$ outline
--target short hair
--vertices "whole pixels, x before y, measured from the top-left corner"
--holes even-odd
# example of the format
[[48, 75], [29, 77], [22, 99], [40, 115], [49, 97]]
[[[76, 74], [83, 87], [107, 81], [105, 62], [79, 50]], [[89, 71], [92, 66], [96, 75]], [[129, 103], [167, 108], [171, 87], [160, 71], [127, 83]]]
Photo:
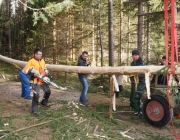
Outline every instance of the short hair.
[[83, 51], [82, 54], [83, 56], [83, 54], [87, 54], [88, 56], [88, 52], [87, 51]]
[[37, 54], [39, 52], [37, 51], [42, 52], [40, 48], [36, 48], [34, 51], [34, 54]]
[[164, 59], [166, 60], [166, 56], [165, 55], [161, 58]]

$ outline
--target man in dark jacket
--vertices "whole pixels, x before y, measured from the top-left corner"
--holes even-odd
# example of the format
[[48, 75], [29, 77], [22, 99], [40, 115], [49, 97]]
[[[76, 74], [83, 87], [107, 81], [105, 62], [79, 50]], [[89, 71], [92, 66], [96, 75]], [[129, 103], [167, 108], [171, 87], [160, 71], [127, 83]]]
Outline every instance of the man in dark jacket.
[[[87, 106], [86, 97], [86, 96], [88, 89], [88, 76], [89, 75], [85, 74], [78, 73], [78, 76], [80, 81], [82, 85], [82, 89], [79, 101], [80, 101], [80, 105]], [[83, 51], [78, 60], [78, 66], [88, 66], [92, 63], [88, 62], [90, 63], [87, 63], [86, 60], [88, 56], [88, 52], [87, 51]]]
[[[140, 100], [142, 95], [142, 92], [145, 88], [145, 75], [143, 74], [139, 74], [138, 77], [137, 89], [135, 86], [136, 82], [135, 84], [135, 75], [133, 75], [130, 77], [131, 83], [131, 88], [130, 103], [130, 107], [132, 107], [133, 108], [135, 112], [133, 116], [131, 117], [132, 119], [137, 118], [142, 115], [140, 104]], [[144, 66], [145, 64], [145, 62], [141, 59], [140, 54], [138, 50], [134, 50], [132, 51], [132, 55], [133, 61], [131, 62], [131, 66]]]
[[[160, 85], [167, 85], [167, 80], [166, 75], [160, 74], [159, 76], [158, 74], [157, 84]], [[161, 65], [166, 65], [166, 56], [164, 56], [163, 55], [162, 60], [160, 64]], [[151, 81], [151, 84], [155, 84], [156, 75], [154, 75]]]

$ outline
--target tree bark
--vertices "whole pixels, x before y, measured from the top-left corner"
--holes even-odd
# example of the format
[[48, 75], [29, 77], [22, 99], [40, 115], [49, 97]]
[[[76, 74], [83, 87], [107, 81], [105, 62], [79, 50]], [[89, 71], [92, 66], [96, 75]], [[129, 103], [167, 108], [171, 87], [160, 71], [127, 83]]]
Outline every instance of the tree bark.
[[[156, 74], [155, 73], [163, 68], [165, 68], [165, 66], [130, 66], [112, 67], [92, 67], [74, 66], [56, 65], [52, 64], [48, 64], [46, 65], [49, 70], [63, 72], [74, 73], [78, 73], [95, 74], [105, 74], [109, 75], [116, 74], [121, 74], [128, 75], [133, 73], [134, 74], [141, 74], [149, 72], [152, 74]], [[27, 62], [13, 59], [0, 55], [0, 60], [8, 63], [18, 65], [16, 66], [24, 67]], [[180, 74], [180, 67], [177, 67], [175, 73], [176, 74]], [[170, 71], [169, 72], [170, 74]]]

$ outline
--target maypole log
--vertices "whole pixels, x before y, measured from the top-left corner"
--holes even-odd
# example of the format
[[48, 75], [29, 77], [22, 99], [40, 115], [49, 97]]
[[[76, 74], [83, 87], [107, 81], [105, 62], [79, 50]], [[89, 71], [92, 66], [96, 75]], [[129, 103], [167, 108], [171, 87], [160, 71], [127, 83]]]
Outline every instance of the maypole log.
[[[60, 65], [48, 64], [46, 65], [49, 70], [54, 71], [64, 72], [73, 73], [78, 73], [95, 74], [105, 74], [109, 75], [118, 74], [122, 74], [126, 75], [133, 74], [141, 74], [149, 72], [150, 74], [154, 74], [158, 71], [165, 67], [165, 66], [130, 66], [111, 67], [90, 67], [74, 66]], [[0, 60], [11, 64], [14, 64], [20, 67], [24, 67], [27, 62], [13, 59], [0, 55]], [[180, 67], [177, 67], [175, 73], [176, 74], [180, 74]], [[169, 72], [170, 74], [170, 71]]]

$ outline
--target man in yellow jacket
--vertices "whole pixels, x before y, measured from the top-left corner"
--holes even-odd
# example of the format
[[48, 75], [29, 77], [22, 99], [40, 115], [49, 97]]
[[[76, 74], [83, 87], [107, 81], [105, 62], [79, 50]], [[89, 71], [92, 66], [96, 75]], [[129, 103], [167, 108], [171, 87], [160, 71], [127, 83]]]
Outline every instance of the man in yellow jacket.
[[[44, 91], [44, 95], [42, 101], [41, 100], [41, 105], [48, 107], [48, 100], [51, 93], [50, 89], [48, 85], [37, 78], [37, 76], [41, 76], [42, 77], [48, 74], [48, 70], [46, 68], [45, 62], [42, 58], [42, 51], [38, 48], [37, 47], [34, 51], [34, 58], [30, 59], [24, 68], [23, 71], [24, 74], [28, 74], [28, 73], [32, 74], [33, 80], [32, 88], [34, 91], [32, 102], [32, 112], [33, 114], [37, 114], [38, 112], [38, 104], [39, 98], [40, 88]], [[36, 71], [35, 73], [34, 75], [34, 71]]]

